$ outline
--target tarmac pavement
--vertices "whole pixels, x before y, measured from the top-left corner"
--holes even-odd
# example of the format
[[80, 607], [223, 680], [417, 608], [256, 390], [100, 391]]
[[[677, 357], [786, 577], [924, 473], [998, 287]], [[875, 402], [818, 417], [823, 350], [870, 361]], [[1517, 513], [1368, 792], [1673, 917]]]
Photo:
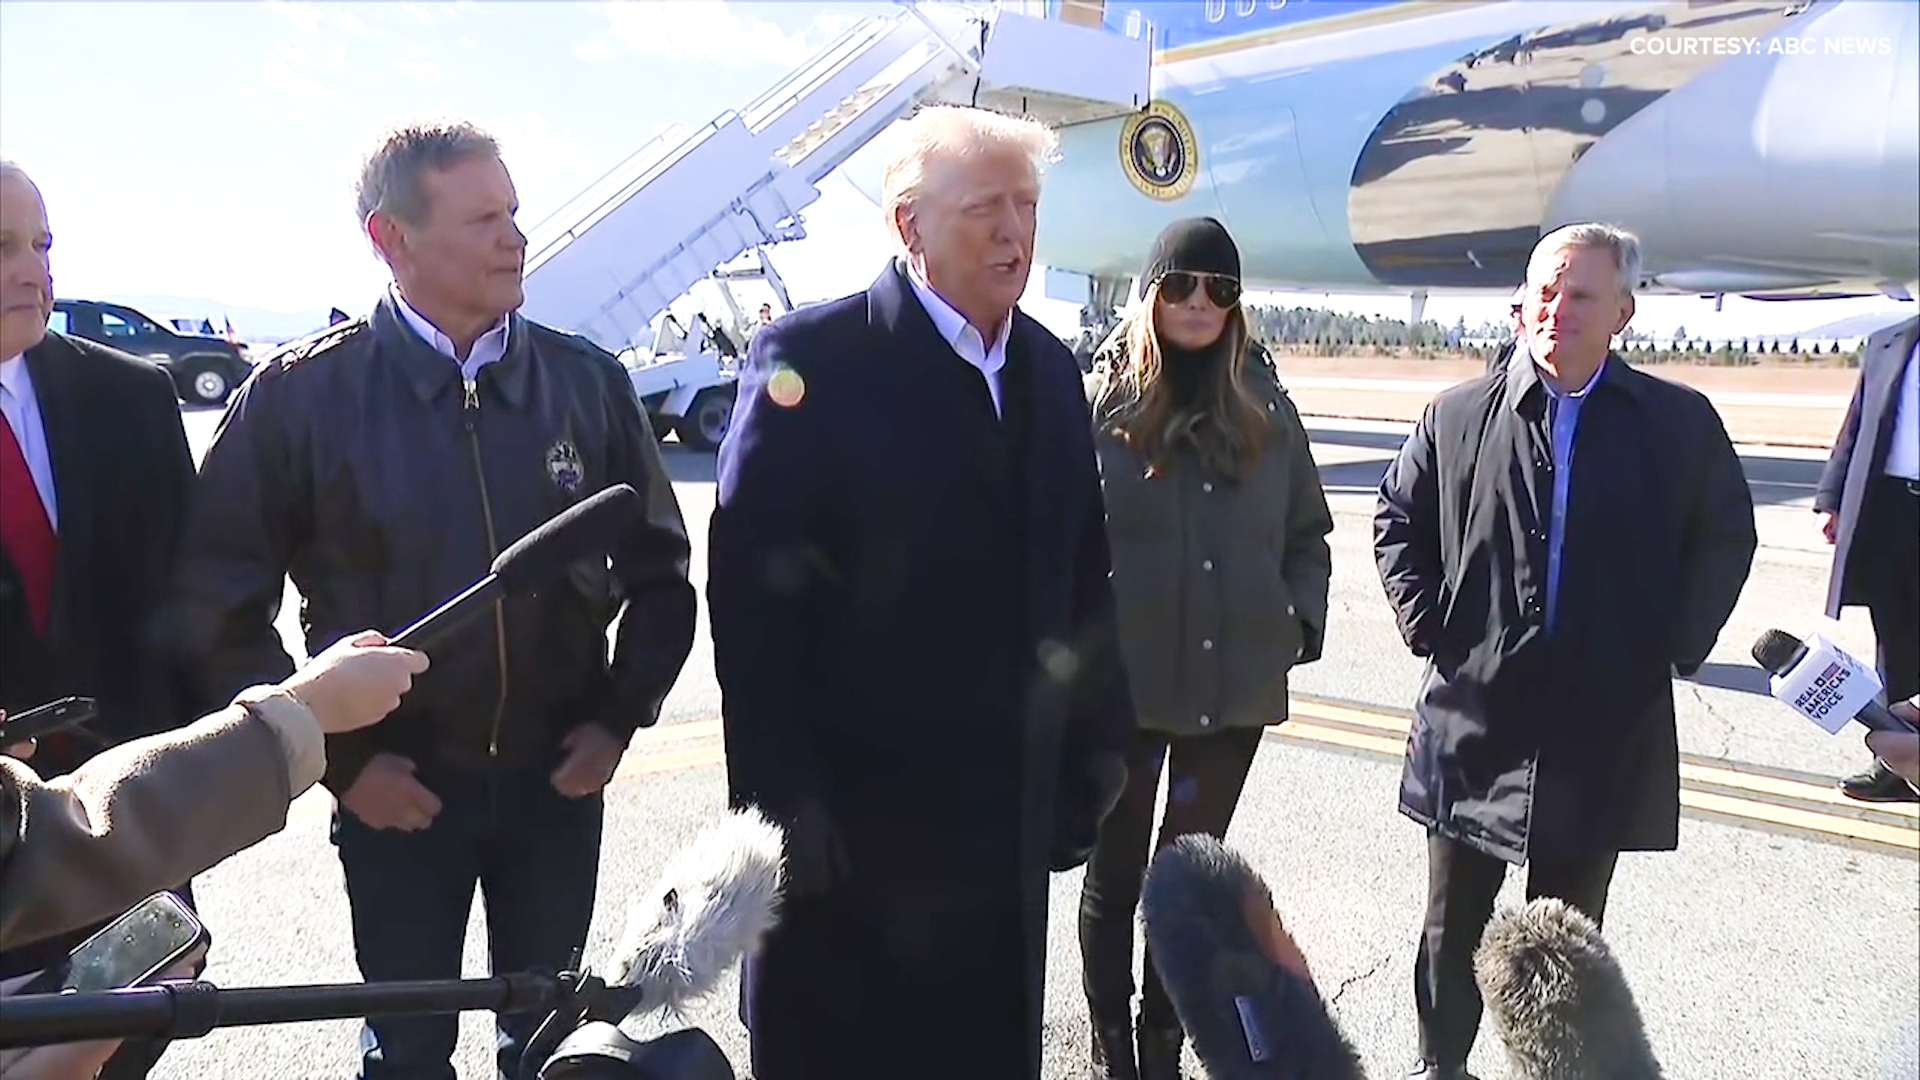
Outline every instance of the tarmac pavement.
[[[1748, 448], [1743, 456], [1759, 508], [1763, 548], [1743, 597], [1705, 670], [1675, 687], [1687, 794], [1679, 852], [1623, 856], [1608, 911], [1608, 932], [1671, 1079], [1920, 1076], [1920, 819], [1911, 808], [1866, 808], [1833, 794], [1830, 781], [1867, 763], [1857, 727], [1830, 737], [1769, 698], [1747, 648], [1763, 628], [1811, 631], [1820, 613], [1828, 564], [1809, 503], [1823, 454]], [[1325, 659], [1294, 674], [1295, 717], [1268, 734], [1228, 838], [1263, 873], [1343, 1027], [1377, 1078], [1401, 1076], [1413, 1053], [1412, 969], [1427, 873], [1421, 830], [1394, 810], [1406, 713], [1422, 669], [1399, 642], [1370, 554], [1373, 489], [1407, 425], [1343, 420], [1309, 420], [1335, 517], [1333, 590]], [[287, 829], [198, 878], [195, 891], [215, 939], [207, 978], [223, 987], [355, 981], [346, 904], [327, 834], [329, 798], [318, 788], [296, 801]], [[696, 644], [658, 728], [640, 734], [609, 791], [600, 901], [587, 953], [590, 963], [606, 958], [624, 922], [623, 909], [726, 803], [704, 602]], [[345, 1078], [355, 1074], [356, 1022], [223, 1030], [173, 1046], [153, 1074], [157, 1078]], [[1056, 875], [1050, 928], [1045, 1077], [1077, 1080], [1084, 1069], [1088, 1034], [1074, 926], [1080, 872]], [[667, 458], [695, 545], [694, 574], [704, 580], [705, 525], [713, 503], [712, 458], [667, 445]], [[689, 1020], [706, 1028], [748, 1074], [732, 976]], [[492, 1077], [490, 1016], [465, 1015], [457, 1061], [461, 1077]], [[1871, 657], [1872, 635], [1862, 611], [1849, 611], [1835, 630], [1844, 646]], [[1485, 1028], [1472, 1067], [1485, 1080], [1509, 1078], [1496, 1038]], [[464, 971], [487, 975], [482, 905], [475, 904]], [[218, 412], [189, 411], [187, 425], [197, 454], [211, 435]], [[899, 1061], [875, 1075], [914, 1077], [914, 1061]], [[1501, 903], [1520, 900], [1525, 875], [1513, 874]]]

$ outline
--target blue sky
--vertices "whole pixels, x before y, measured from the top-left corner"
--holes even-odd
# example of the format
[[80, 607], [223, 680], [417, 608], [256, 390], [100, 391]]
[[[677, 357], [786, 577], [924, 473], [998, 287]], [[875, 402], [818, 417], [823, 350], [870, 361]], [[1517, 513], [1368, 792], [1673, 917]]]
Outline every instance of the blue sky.
[[[745, 103], [862, 15], [897, 10], [892, 4], [723, 3], [719, 0], [671, 0], [661, 3], [61, 3], [9, 0], [0, 4], [0, 152], [22, 164], [43, 187], [54, 227], [56, 290], [65, 296], [174, 295], [284, 311], [365, 307], [386, 278], [353, 221], [351, 181], [369, 142], [387, 123], [423, 116], [453, 115], [472, 120], [501, 138], [529, 228], [670, 123], [694, 127]], [[809, 239], [773, 249], [796, 300], [825, 298], [865, 287], [890, 250], [876, 210], [836, 176], [807, 215]], [[1642, 302], [1640, 328], [1746, 333], [1786, 330], [1893, 305], [1886, 300], [1763, 305], [1731, 298], [1720, 316], [1698, 299], [1650, 298]], [[1405, 297], [1313, 295], [1280, 299], [1406, 317]], [[1504, 317], [1498, 300], [1434, 297], [1426, 315], [1444, 321]], [[1058, 330], [1072, 326], [1071, 305], [1031, 303]]]

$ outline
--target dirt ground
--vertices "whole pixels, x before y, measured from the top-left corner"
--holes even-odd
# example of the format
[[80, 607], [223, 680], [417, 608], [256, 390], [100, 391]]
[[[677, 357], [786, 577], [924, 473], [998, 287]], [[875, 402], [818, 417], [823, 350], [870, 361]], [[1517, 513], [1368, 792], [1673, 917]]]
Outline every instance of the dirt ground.
[[[1818, 405], [1772, 405], [1747, 401], [1715, 402], [1733, 440], [1738, 443], [1827, 448], [1845, 417], [1845, 400], [1851, 395], [1858, 372], [1851, 368], [1778, 365], [1747, 368], [1647, 364], [1642, 371], [1696, 388], [1709, 395], [1802, 395], [1829, 400]], [[1377, 358], [1282, 356], [1276, 357], [1283, 381], [1290, 377], [1376, 379], [1385, 384], [1379, 389], [1294, 386], [1289, 392], [1306, 415], [1401, 421], [1416, 421], [1432, 392], [1392, 387], [1394, 381], [1460, 382], [1482, 373], [1482, 365], [1473, 361], [1402, 360]]]

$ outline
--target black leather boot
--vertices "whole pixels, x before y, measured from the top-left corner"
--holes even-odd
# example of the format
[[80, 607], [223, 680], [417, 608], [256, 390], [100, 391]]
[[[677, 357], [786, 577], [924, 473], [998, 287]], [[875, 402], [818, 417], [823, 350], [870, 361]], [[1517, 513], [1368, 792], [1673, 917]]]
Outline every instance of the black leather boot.
[[1090, 1080], [1141, 1080], [1135, 1059], [1131, 1025], [1126, 1023], [1103, 1027], [1096, 1023], [1092, 1031]]
[[1859, 801], [1879, 803], [1892, 803], [1920, 801], [1920, 793], [1876, 759], [1871, 767], [1860, 773], [1843, 779], [1838, 785], [1844, 794]]
[[1151, 1026], [1142, 1020], [1137, 1032], [1139, 1080], [1183, 1080], [1180, 1066], [1184, 1034], [1178, 1026]]

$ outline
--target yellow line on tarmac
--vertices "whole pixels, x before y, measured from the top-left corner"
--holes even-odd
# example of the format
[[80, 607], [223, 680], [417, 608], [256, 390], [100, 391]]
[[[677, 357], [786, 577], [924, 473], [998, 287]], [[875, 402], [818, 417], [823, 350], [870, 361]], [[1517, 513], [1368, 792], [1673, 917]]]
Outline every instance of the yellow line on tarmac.
[[[1920, 820], [1920, 804], [1858, 804], [1829, 787], [1754, 772], [1682, 762], [1682, 805], [1699, 811], [1920, 851], [1920, 830], [1897, 824], [1769, 802], [1766, 798], [1794, 800], [1859, 813], [1873, 813]], [[1396, 758], [1403, 754], [1410, 720], [1394, 713], [1295, 698], [1290, 704], [1291, 720], [1272, 729], [1275, 735]], [[640, 731], [615, 777], [622, 778], [723, 764], [724, 756], [718, 719], [670, 724]], [[1697, 790], [1703, 784], [1753, 793], [1753, 797]], [[712, 745], [682, 745], [712, 739]]]
[[[1765, 795], [1833, 806], [1854, 811], [1869, 809], [1875, 812], [1920, 819], [1920, 804], [1910, 803], [1884, 804], [1863, 804], [1848, 798], [1832, 787], [1739, 769], [1682, 762], [1680, 769], [1683, 780], [1739, 789]], [[1290, 705], [1294, 715], [1305, 715], [1388, 731], [1404, 737], [1411, 721], [1398, 715], [1297, 699]], [[1284, 734], [1285, 726], [1276, 729]]]
[[1347, 748], [1364, 750], [1384, 755], [1397, 756], [1404, 752], [1404, 739], [1391, 739], [1379, 736], [1354, 732], [1342, 728], [1328, 727], [1301, 720], [1293, 720], [1273, 731], [1283, 736], [1342, 746]]
[[625, 760], [615, 774], [616, 780], [647, 774], [676, 771], [724, 763], [724, 749], [718, 745], [689, 748], [671, 752], [631, 756]]
[[1698, 810], [1833, 835], [1869, 841], [1912, 851], [1920, 851], [1920, 830], [1899, 826], [1848, 818], [1684, 788], [1681, 793], [1682, 805]]

